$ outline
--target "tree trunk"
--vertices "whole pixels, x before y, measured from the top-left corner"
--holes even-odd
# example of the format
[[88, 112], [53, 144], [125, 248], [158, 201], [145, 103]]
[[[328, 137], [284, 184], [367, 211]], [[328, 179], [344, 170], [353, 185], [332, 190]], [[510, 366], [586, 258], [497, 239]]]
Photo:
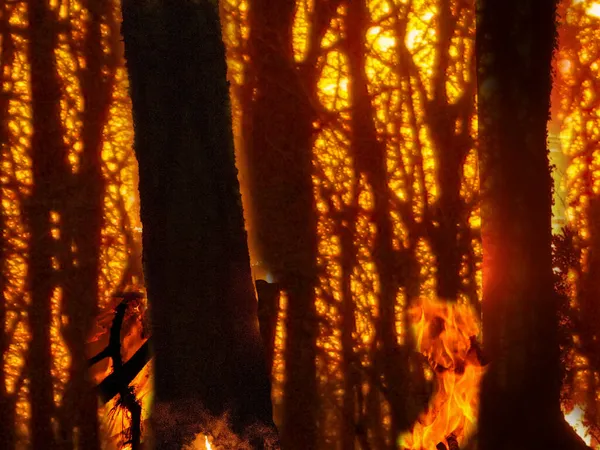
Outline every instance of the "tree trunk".
[[[2, 233], [0, 237], [0, 359], [3, 363], [0, 369], [0, 432], [5, 448], [9, 450], [15, 449], [15, 425], [14, 421], [15, 413], [15, 403], [16, 395], [7, 392], [6, 385], [6, 373], [4, 367], [4, 363], [9, 346], [11, 337], [7, 332], [6, 328], [8, 300], [5, 295], [9, 285], [7, 260], [9, 256], [8, 248], [9, 244], [6, 234]], [[12, 76], [12, 69], [15, 53], [14, 43], [9, 29], [8, 10], [7, 6], [4, 2], [0, 7], [0, 85], [4, 86], [4, 82]], [[0, 87], [0, 160], [2, 164], [6, 159], [10, 150], [9, 113], [10, 95]], [[5, 230], [7, 225], [5, 210], [3, 203], [5, 199], [4, 194], [4, 187], [0, 191], [0, 230]]]
[[[344, 377], [344, 391], [342, 403], [342, 414], [340, 432], [340, 439], [343, 449], [354, 449], [356, 444], [356, 414], [359, 406], [357, 400], [357, 392], [363, 388], [360, 384], [358, 358], [355, 354], [355, 345], [356, 325], [354, 297], [352, 293], [352, 286], [351, 279], [352, 273], [357, 263], [357, 251], [354, 241], [356, 229], [356, 224], [358, 217], [348, 217], [349, 220], [337, 224], [340, 239], [341, 281], [341, 327], [342, 365]], [[354, 206], [358, 203], [358, 197], [355, 193], [353, 201]]]
[[[375, 112], [368, 89], [368, 81], [366, 73], [366, 33], [370, 25], [367, 6], [364, 0], [349, 2], [346, 19], [347, 41], [347, 52], [350, 78], [349, 93], [351, 104], [350, 116], [352, 133], [350, 150], [353, 160], [356, 177], [365, 176], [373, 192], [372, 218], [376, 228], [373, 257], [379, 282], [377, 338], [379, 346], [376, 367], [381, 368], [391, 412], [390, 442], [396, 442], [400, 433], [409, 429], [420, 412], [411, 396], [425, 385], [423, 375], [419, 370], [409, 373], [410, 361], [414, 355], [410, 337], [405, 345], [399, 346], [396, 328], [396, 298], [401, 282], [405, 285], [410, 300], [413, 289], [409, 285], [414, 279], [414, 247], [398, 251], [393, 248], [393, 231], [390, 210], [392, 203], [391, 193], [388, 184], [386, 145], [379, 141], [374, 121]], [[404, 279], [398, 273], [409, 274]]]
[[555, 1], [537, 0], [481, 0], [479, 5], [477, 35], [479, 123], [482, 199], [482, 230], [484, 261], [483, 330], [486, 351], [492, 362], [482, 384], [479, 444], [484, 450], [575, 448], [580, 444], [563, 422], [559, 404], [560, 378], [557, 332], [557, 297], [553, 291], [551, 249], [551, 180], [546, 140], [551, 84], [550, 65], [555, 39]]
[[[224, 49], [216, 1], [141, 1], [123, 0], [123, 31], [127, 64], [130, 77], [135, 133], [135, 149], [140, 169], [140, 190], [145, 278], [150, 302], [155, 358], [155, 404], [153, 415], [156, 446], [166, 449], [178, 449], [197, 432], [210, 430], [210, 417], [228, 413], [233, 433], [252, 438], [254, 448], [264, 448], [267, 434], [274, 432], [270, 399], [270, 390], [257, 323], [257, 311], [235, 166]], [[263, 426], [259, 436], [250, 436], [253, 424]]]
[[[438, 42], [436, 52], [435, 71], [432, 82], [433, 90], [433, 98], [425, 104], [425, 118], [435, 147], [437, 163], [437, 183], [440, 193], [434, 209], [434, 213], [427, 225], [436, 261], [437, 273], [436, 291], [439, 298], [449, 301], [456, 301], [462, 289], [460, 272], [461, 266], [461, 259], [466, 250], [461, 242], [461, 237], [468, 229], [468, 213], [460, 193], [461, 189], [462, 171], [466, 157], [473, 144], [470, 134], [470, 122], [474, 105], [475, 77], [473, 73], [460, 98], [452, 105], [447, 92], [448, 72], [451, 66], [450, 51], [451, 44], [456, 32], [458, 17], [452, 13], [451, 0], [439, 0]], [[455, 130], [458, 120], [462, 124], [460, 130]], [[459, 9], [458, 15], [461, 9], [470, 7], [468, 3]], [[438, 222], [438, 227], [432, 226], [433, 221]], [[468, 240], [466, 247], [471, 246]]]
[[276, 343], [276, 334], [278, 315], [280, 308], [280, 286], [276, 283], [269, 283], [263, 280], [257, 280], [255, 284], [258, 298], [258, 315], [260, 331], [262, 340], [265, 350], [265, 357], [267, 365], [267, 373], [271, 375], [273, 367]]
[[598, 303], [600, 296], [600, 196], [596, 195], [590, 198], [588, 207], [589, 243], [587, 259], [587, 269], [582, 275], [580, 282], [580, 291], [578, 297], [580, 308], [579, 317], [581, 326], [580, 331], [583, 351], [588, 359], [591, 372], [588, 378], [588, 392], [586, 408], [586, 416], [592, 420], [598, 426], [600, 420], [599, 413], [599, 401], [596, 394], [597, 383], [594, 374], [600, 370], [600, 348], [598, 327], [600, 323], [600, 307]]
[[67, 170], [66, 163], [66, 146], [63, 140], [64, 131], [61, 123], [60, 108], [61, 91], [55, 52], [58, 40], [57, 27], [58, 19], [45, 0], [28, 0], [28, 29], [29, 35], [28, 60], [30, 67], [32, 121], [31, 160], [33, 183], [30, 197], [26, 199], [25, 212], [29, 235], [27, 286], [30, 296], [29, 319], [31, 338], [27, 363], [30, 382], [29, 395], [31, 410], [31, 447], [53, 449], [57, 446], [52, 427], [55, 406], [53, 398], [52, 359], [50, 335], [51, 321], [51, 300], [55, 289], [58, 285], [56, 271], [53, 267], [54, 250], [56, 243], [51, 234], [51, 212], [59, 212], [61, 190]]
[[305, 60], [298, 67], [294, 60], [291, 34], [296, 2], [292, 0], [273, 2], [259, 0], [251, 2], [249, 12], [250, 31], [249, 44], [251, 60], [244, 88], [244, 149], [248, 168], [253, 220], [259, 252], [267, 267], [287, 294], [285, 358], [285, 375], [283, 405], [282, 446], [290, 450], [318, 449], [317, 422], [319, 404], [317, 392], [316, 343], [318, 331], [315, 304], [317, 245], [316, 225], [317, 221], [312, 179], [313, 121], [316, 117], [313, 107], [316, 88], [316, 66], [321, 41], [339, 1], [317, 1], [314, 6], [313, 25], [308, 38], [309, 46]]
[[[77, 429], [79, 434], [79, 445], [90, 450], [99, 449], [97, 407], [97, 396], [88, 378], [88, 369], [85, 343], [97, 311], [101, 232], [103, 223], [105, 181], [103, 177], [101, 156], [104, 128], [107, 122], [114, 84], [114, 76], [118, 60], [118, 30], [113, 13], [115, 5], [110, 1], [98, 2], [88, 1], [84, 3], [88, 13], [88, 20], [84, 37], [74, 50], [85, 59], [85, 65], [79, 67], [79, 78], [84, 107], [81, 134], [82, 145], [77, 172], [70, 175], [69, 194], [62, 197], [61, 262], [64, 278], [63, 312], [69, 320], [63, 332], [71, 357], [70, 377], [64, 396], [64, 417], [73, 423], [65, 423], [63, 432], [66, 439]], [[109, 53], [105, 56], [101, 31], [101, 24], [108, 25], [112, 40]]]

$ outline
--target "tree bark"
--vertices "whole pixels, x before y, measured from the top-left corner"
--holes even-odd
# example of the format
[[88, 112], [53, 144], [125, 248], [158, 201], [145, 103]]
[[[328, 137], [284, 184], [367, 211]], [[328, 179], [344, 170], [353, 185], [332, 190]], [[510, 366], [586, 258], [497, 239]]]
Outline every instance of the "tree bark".
[[486, 353], [492, 361], [482, 384], [479, 445], [485, 450], [575, 448], [581, 444], [562, 419], [559, 402], [560, 376], [557, 331], [557, 296], [553, 290], [551, 248], [551, 180], [546, 138], [551, 82], [550, 66], [556, 33], [555, 18], [556, 2], [543, 0], [481, 0], [478, 6], [477, 47], [480, 151], [482, 198], [482, 230], [484, 261], [483, 331]]
[[[270, 390], [257, 323], [257, 311], [235, 166], [224, 49], [221, 35], [217, 4], [213, 1], [140, 1], [124, 0], [122, 4], [125, 53], [130, 78], [135, 132], [135, 149], [140, 169], [140, 189], [144, 267], [151, 312], [153, 343], [155, 354], [155, 406], [153, 411], [154, 437], [159, 448], [178, 449], [196, 433], [211, 430], [206, 416], [220, 416], [227, 413], [234, 433], [252, 440], [254, 448], [265, 448], [267, 435], [274, 432], [270, 399]], [[264, 427], [258, 436], [250, 436], [254, 424]], [[181, 417], [181, 423], [169, 425], [173, 417]]]

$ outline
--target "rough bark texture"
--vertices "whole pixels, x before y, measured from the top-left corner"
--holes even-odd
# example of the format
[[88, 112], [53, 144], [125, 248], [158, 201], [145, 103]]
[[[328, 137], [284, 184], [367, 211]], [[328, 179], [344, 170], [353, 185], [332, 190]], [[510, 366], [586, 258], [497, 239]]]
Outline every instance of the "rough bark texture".
[[492, 361], [483, 382], [479, 445], [484, 450], [575, 448], [580, 444], [563, 422], [559, 404], [560, 378], [557, 333], [557, 297], [553, 291], [551, 257], [551, 180], [546, 140], [551, 82], [550, 64], [555, 40], [555, 1], [539, 0], [480, 0], [478, 7], [477, 48], [478, 55], [479, 129], [481, 169], [484, 262], [483, 327], [486, 353]]
[[[127, 64], [130, 78], [135, 132], [135, 149], [140, 169], [140, 190], [145, 276], [151, 311], [155, 361], [155, 390], [154, 431], [157, 446], [162, 449], [181, 448], [181, 443], [207, 427], [206, 415], [219, 416], [228, 412], [233, 432], [240, 434], [249, 433], [251, 425], [258, 424], [273, 432], [270, 390], [257, 323], [257, 309], [252, 280], [234, 157], [224, 51], [216, 1], [142, 1], [124, 0], [123, 5], [123, 31]], [[265, 445], [259, 436], [252, 444], [256, 449]], [[182, 417], [181, 423], [167, 423], [174, 417]]]

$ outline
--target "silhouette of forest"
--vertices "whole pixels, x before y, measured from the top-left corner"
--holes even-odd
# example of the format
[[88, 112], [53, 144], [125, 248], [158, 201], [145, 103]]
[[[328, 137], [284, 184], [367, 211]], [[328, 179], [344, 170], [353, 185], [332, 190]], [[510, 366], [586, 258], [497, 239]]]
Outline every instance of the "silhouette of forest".
[[386, 0], [180, 0], [5, 0], [0, 9], [0, 449], [267, 449], [314, 450], [600, 449], [600, 131], [597, 102], [600, 31], [600, 3], [590, 0]]

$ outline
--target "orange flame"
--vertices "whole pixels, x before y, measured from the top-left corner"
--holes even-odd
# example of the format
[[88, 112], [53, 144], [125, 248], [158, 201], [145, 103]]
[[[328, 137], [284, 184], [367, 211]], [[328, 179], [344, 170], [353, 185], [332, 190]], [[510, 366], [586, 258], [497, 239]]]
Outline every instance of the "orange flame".
[[469, 306], [464, 304], [451, 304], [426, 298], [411, 309], [411, 317], [419, 351], [426, 356], [435, 375], [436, 387], [434, 395], [427, 410], [420, 416], [412, 431], [401, 437], [401, 449], [434, 449], [438, 443], [445, 442], [450, 435], [454, 435], [460, 444], [466, 440], [475, 430], [479, 404], [479, 384], [485, 370], [482, 366], [475, 339], [480, 330], [478, 314]]
[[184, 446], [183, 450], [215, 450], [211, 443], [208, 435], [201, 433], [196, 436], [196, 438], [191, 444]]

